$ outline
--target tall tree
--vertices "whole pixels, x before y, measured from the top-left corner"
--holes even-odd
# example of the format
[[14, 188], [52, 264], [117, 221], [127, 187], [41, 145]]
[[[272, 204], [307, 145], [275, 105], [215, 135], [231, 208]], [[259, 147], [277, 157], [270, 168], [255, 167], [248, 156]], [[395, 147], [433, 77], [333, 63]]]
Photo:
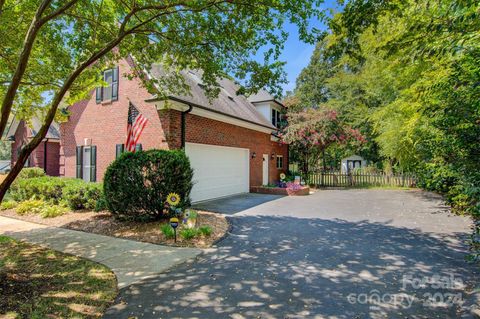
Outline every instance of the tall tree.
[[[308, 25], [309, 18], [324, 16], [318, 8], [322, 0], [289, 1], [283, 0], [267, 0], [260, 3], [231, 0], [170, 0], [166, 1], [140, 0], [117, 1], [113, 0], [31, 0], [21, 1], [7, 0], [0, 2], [0, 96], [1, 105], [0, 136], [4, 133], [9, 117], [13, 111], [18, 117], [28, 120], [33, 114], [42, 116], [43, 124], [34, 138], [20, 150], [17, 162], [0, 187], [0, 200], [18, 174], [30, 154], [44, 138], [61, 105], [69, 105], [88, 96], [94, 87], [102, 85], [99, 75], [101, 70], [121, 59], [133, 54], [139, 71], [149, 69], [152, 63], [161, 63], [172, 70], [170, 76], [160, 80], [146, 83], [147, 89], [158, 90], [159, 95], [184, 88], [178, 70], [189, 68], [202, 69], [207, 92], [212, 98], [219, 92], [217, 77], [228, 73], [243, 81], [242, 93], [254, 92], [263, 86], [279, 92], [279, 79], [283, 78], [282, 63], [277, 61], [287, 33], [277, 31], [286, 20], [297, 25], [301, 39], [311, 41], [315, 38]], [[269, 46], [263, 63], [256, 62], [251, 56], [264, 46]], [[140, 76], [140, 72], [128, 76]]]
[[316, 108], [325, 103], [328, 99], [328, 92], [327, 81], [332, 75], [334, 71], [334, 59], [328, 54], [326, 46], [328, 41], [322, 39], [317, 43], [309, 63], [300, 73], [296, 80], [295, 95], [300, 101], [299, 105], [304, 108]]

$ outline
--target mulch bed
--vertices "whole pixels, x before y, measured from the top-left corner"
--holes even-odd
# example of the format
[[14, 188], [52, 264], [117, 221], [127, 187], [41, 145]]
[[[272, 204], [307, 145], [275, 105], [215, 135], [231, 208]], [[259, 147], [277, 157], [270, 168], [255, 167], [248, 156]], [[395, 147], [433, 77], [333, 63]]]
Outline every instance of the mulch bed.
[[[61, 216], [53, 218], [43, 218], [37, 215], [32, 214], [24, 215], [19, 215], [13, 210], [0, 211], [0, 215], [4, 216], [51, 226], [64, 228], [121, 238], [156, 244], [189, 247], [207, 248], [212, 246], [218, 240], [223, 237], [228, 230], [229, 226], [224, 216], [215, 213], [199, 211], [197, 221], [197, 228], [206, 225], [211, 227], [213, 231], [209, 237], [201, 236], [188, 240], [184, 240], [177, 233], [177, 243], [172, 239], [166, 239], [160, 229], [161, 224], [168, 223], [168, 220], [158, 221], [145, 223], [141, 222], [134, 222], [118, 221], [108, 212], [93, 212], [89, 211], [75, 212], [69, 212]], [[176, 231], [180, 231], [181, 226]]]

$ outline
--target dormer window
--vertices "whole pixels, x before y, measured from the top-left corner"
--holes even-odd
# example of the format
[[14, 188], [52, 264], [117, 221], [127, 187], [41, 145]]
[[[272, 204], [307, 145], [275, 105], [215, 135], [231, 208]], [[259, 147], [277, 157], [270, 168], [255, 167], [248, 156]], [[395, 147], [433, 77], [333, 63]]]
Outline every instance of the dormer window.
[[276, 109], [272, 108], [271, 113], [271, 122], [275, 127], [280, 128], [281, 124], [282, 116], [281, 112]]
[[105, 70], [103, 73], [103, 80], [109, 85], [105, 87], [100, 87], [96, 89], [96, 102], [98, 103], [105, 102], [114, 101], [118, 100], [118, 75], [119, 71], [117, 66], [116, 68]]

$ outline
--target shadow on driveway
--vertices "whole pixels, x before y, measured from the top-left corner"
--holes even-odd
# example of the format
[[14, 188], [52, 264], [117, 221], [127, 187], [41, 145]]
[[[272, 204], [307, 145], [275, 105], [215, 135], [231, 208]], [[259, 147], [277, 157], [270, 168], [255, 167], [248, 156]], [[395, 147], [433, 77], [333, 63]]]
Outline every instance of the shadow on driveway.
[[211, 200], [194, 204], [193, 203], [193, 208], [195, 209], [219, 213], [230, 215], [249, 209], [262, 204], [282, 198], [283, 196], [279, 195], [257, 194], [249, 193], [241, 194], [218, 199]]
[[[478, 302], [473, 291], [478, 280], [477, 266], [467, 264], [464, 260], [466, 252], [465, 233], [435, 234], [404, 227], [394, 227], [385, 223], [361, 221], [354, 222], [337, 219], [327, 219], [263, 216], [234, 216], [229, 218], [233, 226], [231, 235], [220, 243], [219, 247], [200, 257], [195, 262], [181, 265], [152, 279], [131, 286], [122, 290], [114, 306], [107, 311], [106, 318], [318, 318], [471, 318], [469, 307]], [[419, 285], [419, 281], [436, 277], [444, 275], [445, 285], [438, 287], [431, 283]], [[453, 305], [449, 304], [449, 293], [458, 297]]]

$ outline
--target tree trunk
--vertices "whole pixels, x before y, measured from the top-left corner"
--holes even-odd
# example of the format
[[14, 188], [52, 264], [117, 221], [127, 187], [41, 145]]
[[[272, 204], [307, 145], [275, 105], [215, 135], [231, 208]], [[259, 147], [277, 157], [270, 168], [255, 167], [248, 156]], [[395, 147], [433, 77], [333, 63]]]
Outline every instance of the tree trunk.
[[326, 171], [326, 164], [325, 153], [325, 149], [322, 149], [322, 155], [323, 167], [323, 171]]
[[304, 154], [303, 159], [302, 170], [303, 180], [306, 181], [308, 180], [309, 168], [309, 154], [308, 150], [305, 150], [303, 156]]
[[12, 168], [11, 170], [3, 181], [0, 186], [0, 202], [2, 201], [6, 193], [10, 186], [18, 175], [22, 169], [26, 161], [30, 155], [33, 150], [28, 152], [24, 150], [22, 150], [15, 164]]

